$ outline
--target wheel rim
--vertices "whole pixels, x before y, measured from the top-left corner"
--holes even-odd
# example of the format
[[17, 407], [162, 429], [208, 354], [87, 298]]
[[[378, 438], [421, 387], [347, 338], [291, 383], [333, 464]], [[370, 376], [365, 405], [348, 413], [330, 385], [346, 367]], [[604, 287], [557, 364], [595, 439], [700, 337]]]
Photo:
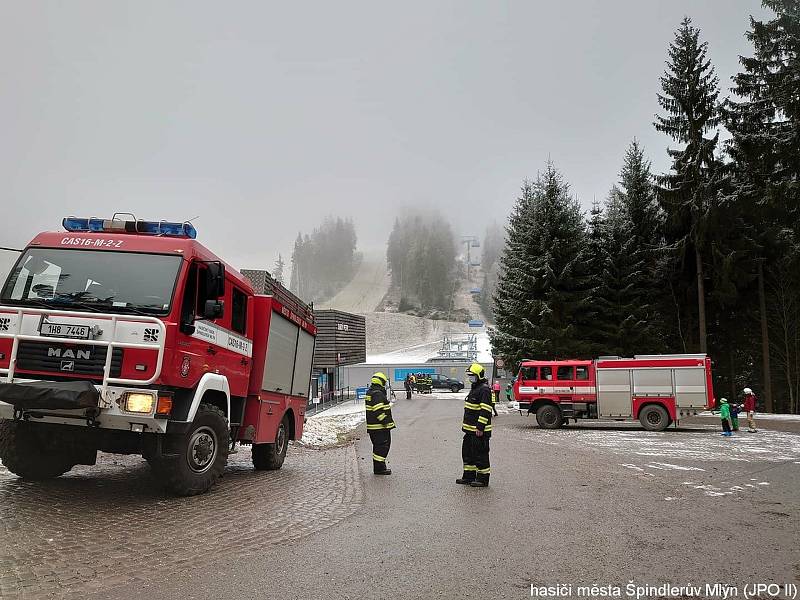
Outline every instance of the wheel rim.
[[276, 436], [276, 450], [278, 454], [283, 454], [286, 445], [287, 439], [286, 430], [285, 426], [282, 422]]
[[661, 422], [661, 416], [658, 411], [652, 410], [647, 413], [646, 418], [647, 422], [652, 425], [659, 425]]
[[205, 472], [211, 468], [215, 461], [218, 451], [218, 445], [217, 436], [214, 430], [208, 426], [203, 426], [195, 431], [190, 438], [188, 446], [187, 461], [190, 468], [193, 472], [200, 474]]
[[543, 421], [548, 425], [552, 425], [556, 423], [558, 416], [556, 410], [552, 408], [549, 408], [543, 412]]

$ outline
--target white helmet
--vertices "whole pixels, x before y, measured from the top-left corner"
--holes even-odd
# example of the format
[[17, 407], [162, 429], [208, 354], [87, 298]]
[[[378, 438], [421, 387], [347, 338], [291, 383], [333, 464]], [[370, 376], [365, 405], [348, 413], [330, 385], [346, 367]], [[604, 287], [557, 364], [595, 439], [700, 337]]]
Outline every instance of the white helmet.
[[751, 391], [753, 390], [748, 387], [745, 387], [743, 391], [744, 394], [750, 394], [754, 393]]

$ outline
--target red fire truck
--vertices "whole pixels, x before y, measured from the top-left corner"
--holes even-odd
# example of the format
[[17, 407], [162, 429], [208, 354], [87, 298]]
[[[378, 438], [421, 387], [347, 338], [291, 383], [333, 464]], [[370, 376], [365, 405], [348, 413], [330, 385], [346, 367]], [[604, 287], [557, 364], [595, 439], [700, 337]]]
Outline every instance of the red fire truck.
[[705, 354], [687, 355], [642, 355], [631, 358], [604, 357], [594, 360], [565, 360], [545, 361], [525, 360], [521, 364], [513, 386], [515, 399], [511, 407], [535, 415], [540, 428], [556, 429], [568, 423], [569, 419], [588, 418], [601, 418], [621, 421], [638, 419], [644, 428], [660, 432], [684, 416], [694, 415], [703, 410], [713, 408], [715, 403], [712, 384], [710, 359]]
[[230, 452], [236, 452], [236, 442], [252, 445], [252, 459], [255, 469], [280, 469], [286, 455], [288, 441], [302, 436], [316, 334], [312, 310], [274, 281], [269, 295], [255, 295], [249, 282], [198, 242], [192, 224], [142, 221], [114, 216], [111, 220], [66, 217], [63, 222], [66, 232], [39, 234], [22, 253], [0, 293], [0, 459], [9, 470], [26, 479], [42, 479], [60, 476], [77, 464], [94, 465], [98, 451], [142, 455], [168, 490], [182, 496], [205, 492], [222, 476]]

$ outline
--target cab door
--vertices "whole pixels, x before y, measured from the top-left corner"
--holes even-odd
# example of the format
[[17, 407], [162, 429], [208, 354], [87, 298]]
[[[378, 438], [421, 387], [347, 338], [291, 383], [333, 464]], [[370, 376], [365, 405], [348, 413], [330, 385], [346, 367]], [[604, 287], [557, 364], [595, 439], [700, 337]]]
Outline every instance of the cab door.
[[559, 365], [556, 369], [556, 378], [554, 391], [558, 398], [559, 402], [573, 402], [575, 393], [575, 367], [571, 365]]
[[[209, 284], [208, 262], [194, 261], [189, 267], [184, 288], [181, 308], [180, 331], [188, 336], [188, 342], [180, 345], [187, 349], [179, 354], [190, 360], [188, 372], [195, 374], [197, 379], [207, 372], [226, 376], [232, 396], [246, 396], [252, 350], [252, 343], [248, 337], [248, 296], [229, 281], [225, 281], [224, 290], [212, 294]], [[221, 315], [206, 317], [206, 303], [211, 300], [219, 300], [222, 306]]]
[[521, 366], [517, 378], [516, 390], [517, 394], [517, 399], [529, 398], [538, 392], [538, 366]]

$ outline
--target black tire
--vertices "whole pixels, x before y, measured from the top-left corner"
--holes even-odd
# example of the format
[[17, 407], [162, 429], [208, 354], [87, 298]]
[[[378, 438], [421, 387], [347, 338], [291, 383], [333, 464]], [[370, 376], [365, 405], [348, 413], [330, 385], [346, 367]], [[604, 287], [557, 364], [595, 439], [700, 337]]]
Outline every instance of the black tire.
[[154, 457], [149, 460], [156, 477], [170, 493], [180, 496], [191, 496], [203, 493], [212, 487], [222, 476], [227, 463], [230, 444], [230, 437], [228, 425], [224, 412], [215, 406], [208, 404], [200, 404], [192, 425], [188, 432], [169, 441], [169, 445], [177, 450], [177, 456]]
[[556, 429], [561, 427], [563, 420], [559, 407], [554, 404], [546, 404], [539, 407], [536, 412], [536, 419], [539, 426], [545, 429]]
[[55, 478], [71, 470], [75, 463], [70, 460], [69, 454], [64, 452], [53, 440], [39, 434], [35, 425], [25, 422], [0, 420], [0, 460], [8, 470], [26, 480], [43, 480]]
[[281, 468], [283, 464], [288, 450], [289, 434], [289, 423], [288, 416], [284, 416], [280, 424], [276, 433], [276, 443], [253, 444], [252, 451], [252, 458], [255, 470], [277, 470]]
[[667, 410], [662, 406], [658, 404], [649, 404], [642, 408], [639, 414], [639, 418], [640, 422], [644, 428], [650, 431], [663, 431], [669, 426], [670, 420]]
[[457, 393], [461, 391], [462, 388], [457, 385], [453, 384], [450, 389], [453, 393]]

